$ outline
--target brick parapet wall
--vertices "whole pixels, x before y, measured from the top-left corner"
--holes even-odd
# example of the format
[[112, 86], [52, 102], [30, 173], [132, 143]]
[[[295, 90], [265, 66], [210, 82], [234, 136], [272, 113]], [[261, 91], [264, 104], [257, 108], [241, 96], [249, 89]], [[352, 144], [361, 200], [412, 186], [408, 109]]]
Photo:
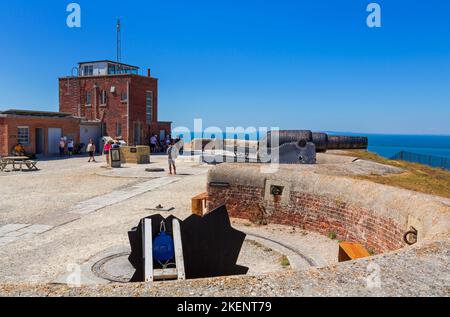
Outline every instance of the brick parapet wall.
[[[272, 223], [294, 226], [326, 235], [334, 232], [338, 239], [362, 243], [377, 253], [396, 250], [406, 246], [403, 240], [404, 233], [413, 225], [419, 230], [419, 241], [426, 239], [434, 239], [448, 235], [450, 220], [450, 202], [445, 199], [364, 181], [338, 176], [333, 176], [295, 171], [290, 167], [285, 170], [281, 168], [276, 174], [263, 174], [256, 165], [223, 164], [210, 171], [208, 179], [209, 211], [225, 203], [232, 217], [246, 219], [259, 223]], [[272, 183], [284, 185], [283, 196], [272, 196], [269, 189]], [[211, 186], [211, 183], [220, 183], [220, 186]], [[228, 183], [229, 187], [222, 185]]]
[[362, 243], [368, 248], [378, 253], [400, 249], [405, 246], [402, 238], [404, 231], [394, 220], [380, 217], [375, 213], [363, 208], [350, 207], [344, 203], [322, 196], [318, 196], [297, 192], [290, 192], [290, 204], [284, 205], [278, 202], [265, 202], [264, 197], [264, 188], [234, 185], [228, 188], [222, 188], [208, 187], [210, 210], [221, 205], [226, 204], [231, 217], [244, 219], [248, 219], [254, 222], [265, 222], [298, 227], [309, 231], [313, 231], [325, 235], [332, 233], [337, 234], [337, 239]]

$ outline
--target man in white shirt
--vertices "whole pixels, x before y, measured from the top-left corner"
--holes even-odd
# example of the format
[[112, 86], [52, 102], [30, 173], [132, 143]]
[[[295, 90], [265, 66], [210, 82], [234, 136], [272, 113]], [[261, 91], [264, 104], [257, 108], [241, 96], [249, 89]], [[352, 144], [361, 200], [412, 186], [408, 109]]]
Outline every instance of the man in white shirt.
[[177, 175], [176, 162], [177, 156], [178, 158], [179, 151], [175, 145], [173, 141], [172, 140], [167, 150], [168, 160], [169, 165], [170, 175], [175, 174], [173, 175]]
[[150, 140], [151, 152], [154, 153], [156, 152], [157, 142], [158, 142], [157, 140], [157, 136], [155, 135], [153, 136], [152, 136]]

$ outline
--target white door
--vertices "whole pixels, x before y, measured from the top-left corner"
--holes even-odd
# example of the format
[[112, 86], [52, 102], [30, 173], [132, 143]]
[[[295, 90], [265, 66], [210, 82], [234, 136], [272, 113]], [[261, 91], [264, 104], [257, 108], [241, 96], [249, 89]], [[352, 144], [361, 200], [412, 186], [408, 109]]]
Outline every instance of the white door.
[[62, 136], [62, 129], [60, 128], [49, 128], [48, 131], [48, 154], [58, 154], [59, 152], [59, 143]]
[[86, 147], [90, 140], [92, 138], [98, 150], [99, 146], [100, 133], [99, 131], [100, 129], [98, 125], [81, 125], [80, 128], [80, 142], [84, 144], [85, 144]]

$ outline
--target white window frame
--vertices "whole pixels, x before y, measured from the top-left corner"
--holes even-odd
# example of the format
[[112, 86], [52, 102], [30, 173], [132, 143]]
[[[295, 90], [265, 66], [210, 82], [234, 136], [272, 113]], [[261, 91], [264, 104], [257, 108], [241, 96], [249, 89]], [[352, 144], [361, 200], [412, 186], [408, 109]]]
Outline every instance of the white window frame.
[[[83, 75], [87, 77], [95, 75], [94, 74], [94, 65], [84, 65], [83, 70]], [[91, 71], [92, 69], [92, 73]]]
[[[116, 122], [116, 137], [122, 137], [122, 126], [121, 122]], [[120, 130], [119, 132], [119, 128], [120, 126]]]
[[[121, 102], [124, 103], [128, 102], [128, 98], [129, 98], [127, 91], [122, 91], [120, 95]], [[126, 95], [126, 99], [123, 99], [123, 95]]]
[[[18, 143], [20, 143], [24, 145], [29, 145], [30, 143], [30, 130], [29, 126], [18, 126], [17, 128], [18, 133], [17, 134]], [[22, 129], [26, 129], [27, 131], [27, 141], [25, 142], [21, 140], [20, 131]]]
[[106, 106], [107, 104], [107, 100], [108, 100], [107, 96], [107, 92], [106, 90], [102, 90], [101, 93], [101, 106]]
[[[85, 96], [86, 100], [84, 101], [86, 101], [86, 105], [87, 107], [91, 107], [92, 105], [92, 92], [88, 91], [86, 91], [86, 95]], [[91, 99], [89, 101], [88, 103], [88, 99]], [[88, 97], [89, 94], [89, 98]]]

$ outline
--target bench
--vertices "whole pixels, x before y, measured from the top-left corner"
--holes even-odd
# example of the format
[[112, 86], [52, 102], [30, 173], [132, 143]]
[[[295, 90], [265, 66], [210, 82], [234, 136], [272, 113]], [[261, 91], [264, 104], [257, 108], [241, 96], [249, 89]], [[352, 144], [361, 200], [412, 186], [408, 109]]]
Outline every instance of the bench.
[[202, 193], [192, 198], [192, 213], [201, 217], [203, 217], [207, 208], [208, 193]]
[[36, 167], [37, 162], [35, 161], [25, 161], [24, 163], [28, 168], [30, 171], [33, 170], [38, 170], [37, 165]]
[[361, 244], [349, 242], [342, 242], [339, 246], [339, 262], [343, 262], [364, 258], [372, 256], [370, 254]]
[[[12, 170], [17, 170], [23, 171], [23, 166], [25, 165], [30, 171], [33, 170], [38, 170], [36, 161], [26, 160], [18, 160], [6, 159], [2, 159], [0, 162], [0, 171], [4, 171], [8, 165], [12, 165]], [[18, 165], [18, 169], [16, 167], [16, 165]]]

